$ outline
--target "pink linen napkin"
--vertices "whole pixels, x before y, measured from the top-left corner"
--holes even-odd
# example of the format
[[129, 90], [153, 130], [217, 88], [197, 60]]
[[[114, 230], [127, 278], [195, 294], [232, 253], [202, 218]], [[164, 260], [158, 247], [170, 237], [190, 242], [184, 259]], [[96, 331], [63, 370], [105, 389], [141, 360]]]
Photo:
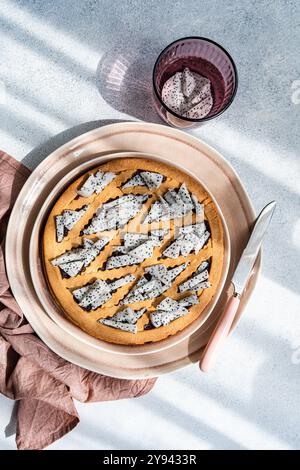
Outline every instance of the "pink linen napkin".
[[49, 349], [36, 335], [21, 311], [10, 290], [5, 270], [4, 250], [6, 227], [11, 209], [20, 190], [30, 173], [28, 169], [8, 155], [0, 151], [0, 311], [0, 392], [11, 399], [18, 400], [16, 442], [18, 449], [42, 449], [72, 430], [79, 423], [79, 417], [74, 404], [73, 398], [83, 402], [90, 402], [112, 400], [140, 396], [150, 391], [154, 385], [156, 379], [139, 380], [129, 380], [117, 379], [101, 375], [84, 369], [61, 358]]

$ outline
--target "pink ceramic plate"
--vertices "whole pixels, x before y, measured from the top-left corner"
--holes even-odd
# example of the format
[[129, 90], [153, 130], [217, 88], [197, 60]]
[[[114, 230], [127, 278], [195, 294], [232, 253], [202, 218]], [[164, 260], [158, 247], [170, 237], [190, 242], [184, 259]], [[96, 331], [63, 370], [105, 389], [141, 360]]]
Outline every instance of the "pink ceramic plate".
[[[145, 153], [123, 152], [110, 155], [103, 155], [92, 158], [80, 164], [68, 173], [60, 180], [47, 197], [37, 216], [33, 226], [30, 244], [29, 257], [30, 271], [35, 291], [42, 305], [51, 318], [64, 330], [71, 334], [77, 339], [96, 348], [117, 354], [143, 355], [161, 351], [177, 344], [193, 334], [197, 329], [201, 327], [212, 311], [223, 289], [226, 279], [229, 266], [230, 256], [230, 241], [227, 227], [217, 202], [210, 193], [210, 195], [216, 206], [223, 224], [224, 236], [224, 261], [221, 279], [214, 297], [198, 319], [181, 332], [162, 341], [155, 343], [150, 343], [138, 346], [128, 346], [109, 343], [93, 337], [83, 331], [69, 320], [52, 296], [47, 286], [42, 267], [42, 261], [40, 255], [40, 243], [47, 214], [57, 198], [69, 184], [77, 178], [83, 173], [109, 160], [120, 158], [145, 158], [163, 162], [170, 165], [170, 161], [160, 157]], [[209, 194], [209, 189], [203, 182], [180, 166], [175, 165], [199, 181]]]
[[[13, 209], [8, 227], [6, 243], [6, 266], [11, 287], [16, 298], [26, 317], [42, 340], [55, 352], [66, 359], [88, 369], [115, 377], [136, 378], [156, 376], [179, 368], [199, 360], [200, 352], [207, 341], [211, 331], [226, 301], [230, 278], [247, 240], [255, 215], [252, 205], [242, 184], [234, 170], [219, 153], [199, 140], [180, 131], [156, 124], [134, 123], [121, 123], [100, 128], [84, 134], [61, 147], [47, 157], [35, 170], [24, 185]], [[66, 174], [80, 164], [96, 156], [121, 151], [134, 151], [155, 154], [183, 167], [207, 183], [210, 191], [218, 202], [228, 228], [231, 248], [230, 266], [225, 287], [215, 307], [206, 322], [192, 335], [168, 349], [140, 356], [132, 355], [119, 355], [116, 362], [116, 355], [75, 340], [74, 336], [64, 330], [49, 317], [38, 299], [31, 278], [29, 264], [29, 243], [34, 222], [44, 201], [55, 186]], [[237, 319], [239, 318], [255, 286], [259, 272], [260, 257], [254, 267], [252, 276], [242, 297]]]

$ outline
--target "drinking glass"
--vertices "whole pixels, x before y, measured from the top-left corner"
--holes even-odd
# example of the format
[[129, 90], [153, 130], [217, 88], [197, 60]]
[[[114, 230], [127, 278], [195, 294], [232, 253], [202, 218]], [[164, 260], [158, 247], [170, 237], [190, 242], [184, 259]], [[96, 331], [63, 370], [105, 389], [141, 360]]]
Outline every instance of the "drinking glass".
[[[153, 73], [153, 91], [155, 106], [158, 113], [167, 123], [177, 127], [185, 128], [190, 127], [195, 127], [216, 117], [223, 113], [230, 105], [233, 101], [237, 90], [238, 80], [236, 67], [232, 58], [228, 52], [221, 46], [215, 42], [209, 39], [201, 37], [187, 37], [175, 41], [166, 47], [159, 55], [154, 66]], [[162, 89], [165, 82], [173, 75], [177, 72], [182, 71], [185, 67], [209, 79], [211, 83], [211, 87], [213, 98], [213, 105], [209, 113], [205, 117], [198, 119], [183, 117], [172, 110], [162, 101]]]

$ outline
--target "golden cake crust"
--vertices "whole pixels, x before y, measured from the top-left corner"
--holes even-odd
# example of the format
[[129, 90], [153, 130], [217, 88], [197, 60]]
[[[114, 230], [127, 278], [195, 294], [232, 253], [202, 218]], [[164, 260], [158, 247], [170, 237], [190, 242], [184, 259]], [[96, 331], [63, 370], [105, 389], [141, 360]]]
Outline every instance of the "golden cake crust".
[[[43, 254], [44, 266], [48, 283], [53, 295], [71, 321], [92, 336], [105, 341], [121, 344], [134, 345], [162, 340], [181, 331], [198, 318], [214, 296], [221, 276], [224, 256], [224, 248], [222, 223], [215, 204], [205, 190], [195, 179], [178, 169], [160, 162], [139, 158], [128, 158], [112, 160], [84, 174], [71, 184], [60, 196], [51, 211], [45, 226], [43, 238]], [[209, 226], [211, 236], [207, 243], [197, 255], [193, 252], [186, 256], [181, 256], [175, 259], [161, 257], [161, 253], [170, 243], [174, 235], [174, 221], [166, 222], [155, 222], [148, 226], [141, 223], [153, 202], [170, 188], [178, 188], [184, 182], [187, 188], [204, 205], [205, 219]], [[51, 261], [72, 248], [82, 245], [83, 239], [81, 231], [88, 223], [102, 203], [125, 194], [152, 194], [151, 198], [143, 204], [143, 208], [123, 229], [101, 232], [102, 236], [109, 234], [114, 237], [83, 272], [72, 278], [63, 278], [59, 267], [52, 265]], [[143, 274], [145, 267], [162, 263], [171, 268], [185, 262], [189, 262], [187, 268], [176, 278], [171, 287], [158, 298], [146, 300], [130, 305], [135, 311], [145, 306], [148, 310], [137, 322], [138, 332], [135, 334], [98, 323], [99, 319], [109, 317], [122, 309], [119, 303]], [[199, 303], [190, 307], [188, 314], [173, 321], [166, 326], [145, 330], [143, 326], [149, 322], [149, 313], [155, 310], [155, 306], [167, 296], [177, 300], [187, 296], [178, 292], [178, 285], [190, 277], [201, 263], [210, 258], [209, 280], [212, 286], [197, 292]], [[121, 235], [125, 231], [130, 232], [143, 231], [147, 233], [149, 229], [161, 228], [168, 225], [170, 233], [164, 238], [162, 246], [154, 248], [153, 256], [136, 265], [107, 270], [101, 269], [115, 246], [122, 243]], [[98, 279], [105, 280], [120, 278], [130, 273], [136, 275], [136, 280], [118, 289], [107, 303], [95, 310], [87, 311], [81, 308], [73, 298], [72, 291]], [[60, 243], [57, 242], [56, 235], [55, 217], [67, 209], [77, 209], [88, 203], [89, 208], [80, 220]], [[114, 172], [118, 175], [109, 185], [98, 194], [93, 194], [89, 197], [78, 196], [77, 191], [82, 185], [89, 174], [95, 174], [97, 170]], [[166, 178], [157, 190], [152, 191], [143, 186], [121, 189], [122, 184], [139, 170], [161, 173]], [[85, 236], [83, 237], [96, 240], [100, 233]]]

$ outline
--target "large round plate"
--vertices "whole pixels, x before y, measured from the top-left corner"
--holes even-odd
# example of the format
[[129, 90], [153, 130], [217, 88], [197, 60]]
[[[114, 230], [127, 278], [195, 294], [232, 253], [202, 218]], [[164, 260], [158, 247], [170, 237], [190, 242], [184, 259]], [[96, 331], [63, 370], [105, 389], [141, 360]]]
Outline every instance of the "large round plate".
[[55, 301], [48, 288], [42, 267], [43, 263], [41, 258], [40, 241], [43, 235], [43, 231], [48, 213], [59, 196], [64, 191], [68, 185], [82, 174], [91, 169], [110, 160], [124, 158], [144, 158], [159, 161], [173, 166], [170, 161], [155, 155], [137, 152], [123, 152], [107, 155], [103, 155], [94, 157], [80, 164], [75, 168], [69, 172], [60, 180], [47, 197], [38, 214], [34, 223], [30, 240], [29, 259], [30, 271], [35, 291], [42, 305], [51, 318], [64, 330], [71, 334], [77, 339], [96, 348], [117, 354], [136, 355], [151, 354], [174, 346], [193, 334], [197, 329], [201, 327], [212, 311], [223, 289], [228, 272], [230, 257], [230, 242], [228, 230], [225, 221], [218, 204], [206, 185], [191, 173], [186, 171], [182, 166], [175, 165], [182, 171], [188, 174], [199, 182], [210, 195], [216, 206], [223, 225], [224, 241], [224, 260], [221, 278], [216, 293], [211, 301], [201, 314], [198, 319], [182, 331], [161, 341], [137, 346], [128, 346], [109, 343], [93, 337], [84, 332], [67, 318], [60, 307]]
[[[156, 376], [177, 369], [197, 360], [226, 301], [231, 276], [248, 238], [255, 216], [251, 202], [238, 176], [222, 156], [212, 148], [195, 138], [180, 131], [156, 124], [134, 123], [121, 123], [107, 126], [84, 134], [61, 147], [47, 157], [30, 176], [22, 189], [13, 209], [8, 228], [6, 242], [6, 266], [11, 287], [17, 301], [31, 325], [44, 342], [58, 354], [68, 360], [88, 369], [115, 377], [136, 378]], [[209, 182], [209, 190], [218, 201], [229, 231], [231, 250], [231, 258], [226, 286], [213, 311], [203, 326], [188, 338], [171, 348], [144, 356], [120, 355], [117, 362], [115, 355], [85, 344], [79, 351], [78, 344], [72, 335], [63, 330], [49, 317], [40, 303], [31, 280], [29, 265], [29, 243], [34, 221], [44, 200], [61, 178], [81, 163], [90, 159], [95, 155], [112, 153], [121, 151], [134, 151], [155, 154], [167, 159], [173, 163], [181, 165], [187, 170], [199, 177], [202, 181]], [[260, 263], [258, 257], [247, 287], [242, 297], [237, 319], [241, 314], [257, 281]]]

